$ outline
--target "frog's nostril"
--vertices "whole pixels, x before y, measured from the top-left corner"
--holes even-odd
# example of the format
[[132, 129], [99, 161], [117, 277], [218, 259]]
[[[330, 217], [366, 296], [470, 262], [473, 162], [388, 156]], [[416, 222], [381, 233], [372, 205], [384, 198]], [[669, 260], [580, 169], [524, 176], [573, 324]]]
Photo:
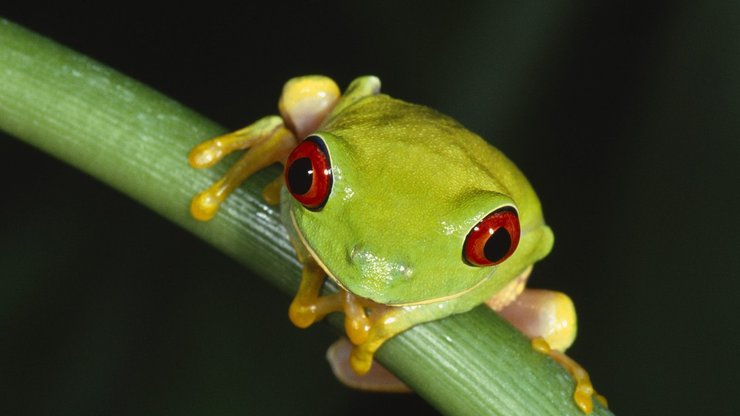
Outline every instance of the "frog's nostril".
[[362, 250], [360, 245], [355, 245], [351, 247], [347, 253], [347, 258], [348, 262], [352, 264], [356, 264], [357, 263], [359, 254]]

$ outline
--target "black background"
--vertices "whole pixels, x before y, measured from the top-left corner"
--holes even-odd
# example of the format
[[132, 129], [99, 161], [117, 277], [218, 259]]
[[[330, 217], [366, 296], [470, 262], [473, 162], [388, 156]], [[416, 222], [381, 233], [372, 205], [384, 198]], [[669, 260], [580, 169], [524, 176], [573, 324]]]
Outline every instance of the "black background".
[[[176, 6], [91, 5], [77, 10], [65, 6], [1, 6], [0, 14], [140, 80], [233, 130], [274, 111], [282, 83], [294, 75], [317, 73], [333, 76], [342, 86], [361, 73], [379, 75], [387, 94], [440, 109], [488, 139], [517, 162], [536, 188], [557, 239], [553, 253], [535, 268], [531, 285], [561, 290], [572, 295], [580, 314], [579, 338], [570, 352], [590, 370], [596, 387], [608, 397], [616, 414], [736, 414], [738, 370], [738, 225], [738, 166], [740, 151], [740, 5], [736, 2], [652, 2], [612, 5], [594, 2], [392, 2], [358, 4], [310, 1], [299, 3]], [[3, 192], [0, 215], [0, 408], [1, 414], [408, 414], [435, 414], [418, 397], [352, 393], [333, 381], [322, 354], [335, 335], [322, 325], [303, 332], [290, 326], [286, 316], [289, 299], [218, 252], [113, 190], [8, 136], [1, 136]]]

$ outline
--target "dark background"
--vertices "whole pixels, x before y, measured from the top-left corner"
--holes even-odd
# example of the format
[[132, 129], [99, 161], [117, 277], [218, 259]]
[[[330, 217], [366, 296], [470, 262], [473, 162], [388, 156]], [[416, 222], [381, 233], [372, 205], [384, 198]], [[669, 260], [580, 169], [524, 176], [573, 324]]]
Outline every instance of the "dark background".
[[[579, 310], [580, 332], [571, 354], [585, 365], [617, 414], [737, 414], [739, 312], [738, 164], [740, 153], [740, 3], [731, 1], [677, 2], [607, 5], [600, 2], [540, 2], [374, 2], [350, 4], [310, 1], [295, 6], [240, 3], [227, 9], [208, 4], [162, 8], [107, 4], [74, 11], [68, 5], [52, 7], [2, 5], [0, 14], [90, 56], [157, 89], [232, 129], [274, 112], [283, 81], [308, 72], [332, 75], [342, 86], [361, 73], [379, 75], [386, 93], [445, 112], [496, 144], [526, 172], [540, 196], [557, 241], [553, 253], [535, 268], [531, 285], [559, 289], [571, 295]], [[179, 414], [196, 415], [297, 414], [435, 414], [418, 397], [353, 393], [334, 382], [322, 354], [335, 335], [324, 325], [300, 332], [287, 322], [288, 298], [220, 253], [109, 188], [4, 134], [0, 139], [1, 170], [4, 186], [0, 207], [0, 414]]]

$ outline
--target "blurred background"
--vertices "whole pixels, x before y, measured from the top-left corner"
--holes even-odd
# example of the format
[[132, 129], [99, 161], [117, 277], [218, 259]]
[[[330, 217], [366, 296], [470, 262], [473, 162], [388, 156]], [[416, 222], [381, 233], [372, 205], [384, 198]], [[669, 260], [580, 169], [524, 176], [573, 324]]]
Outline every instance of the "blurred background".
[[[740, 3], [727, 1], [622, 3], [541, 1], [523, 3], [492, 1], [434, 3], [417, 1], [356, 3], [309, 1], [294, 5], [242, 2], [226, 9], [207, 4], [161, 8], [104, 4], [73, 11], [69, 6], [2, 5], [1, 15], [122, 71], [233, 130], [274, 111], [283, 82], [295, 75], [318, 73], [332, 76], [343, 86], [360, 74], [378, 74], [387, 94], [427, 105], [452, 116], [499, 147], [519, 165], [537, 189], [557, 240], [552, 254], [534, 269], [531, 285], [562, 290], [575, 299], [580, 319], [579, 337], [570, 353], [589, 370], [596, 387], [608, 398], [615, 414], [737, 414], [740, 323], [736, 297], [740, 292], [740, 222], [737, 218], [740, 151]], [[288, 297], [202, 242], [93, 179], [4, 134], [0, 138], [4, 186], [0, 218], [0, 414], [172, 414], [195, 415], [290, 414], [314, 415], [435, 414], [419, 397], [356, 393], [334, 382], [323, 354], [336, 335], [325, 325], [298, 331], [287, 320]]]

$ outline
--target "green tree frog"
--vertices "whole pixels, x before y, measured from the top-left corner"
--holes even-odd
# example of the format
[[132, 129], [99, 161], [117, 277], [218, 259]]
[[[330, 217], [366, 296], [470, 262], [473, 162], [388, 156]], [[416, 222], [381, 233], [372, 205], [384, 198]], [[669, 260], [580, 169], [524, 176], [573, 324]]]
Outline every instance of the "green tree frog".
[[[289, 309], [290, 320], [303, 329], [333, 312], [344, 312], [346, 333], [352, 345], [348, 362], [358, 376], [370, 371], [375, 351], [389, 338], [417, 324], [469, 310], [485, 302], [533, 339], [533, 347], [559, 361], [576, 378], [575, 400], [584, 412], [591, 412], [593, 390], [586, 372], [562, 353], [574, 340], [577, 325], [571, 300], [561, 293], [524, 289], [532, 264], [549, 254], [554, 236], [544, 221], [539, 200], [524, 175], [502, 153], [452, 119], [426, 107], [401, 101], [380, 93], [380, 81], [371, 75], [355, 79], [342, 95], [334, 80], [321, 76], [305, 76], [287, 81], [279, 102], [280, 116], [267, 116], [242, 129], [199, 144], [188, 157], [192, 167], [210, 167], [232, 151], [249, 149], [220, 180], [194, 198], [190, 209], [195, 219], [210, 220], [229, 193], [254, 172], [276, 162], [284, 164], [284, 174], [264, 189], [265, 200], [281, 204], [282, 217], [303, 268], [299, 289]], [[323, 296], [320, 291], [327, 276], [339, 286], [339, 292]]]

